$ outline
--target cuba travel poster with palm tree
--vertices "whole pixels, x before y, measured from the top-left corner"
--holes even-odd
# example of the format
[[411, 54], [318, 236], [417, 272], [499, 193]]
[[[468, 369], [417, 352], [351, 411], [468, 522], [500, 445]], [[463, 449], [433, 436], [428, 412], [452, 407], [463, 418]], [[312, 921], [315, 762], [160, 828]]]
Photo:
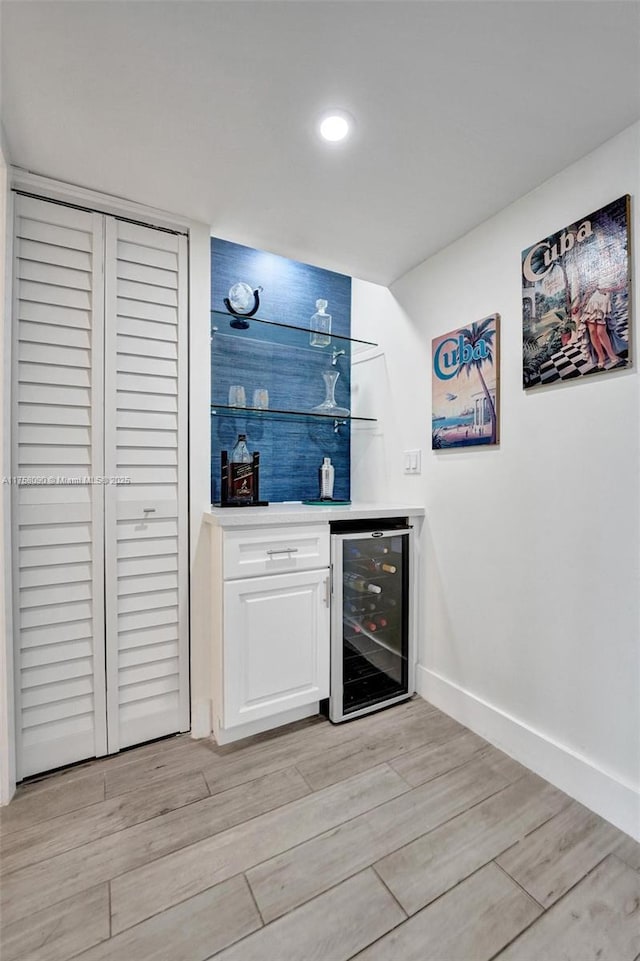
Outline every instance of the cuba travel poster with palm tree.
[[630, 363], [629, 341], [630, 295], [629, 240], [630, 197], [626, 195], [526, 249], [522, 254], [523, 347], [523, 385], [525, 389], [573, 380], [628, 367]]
[[497, 313], [433, 339], [432, 344], [432, 449], [496, 445], [499, 441], [499, 352], [500, 318]]

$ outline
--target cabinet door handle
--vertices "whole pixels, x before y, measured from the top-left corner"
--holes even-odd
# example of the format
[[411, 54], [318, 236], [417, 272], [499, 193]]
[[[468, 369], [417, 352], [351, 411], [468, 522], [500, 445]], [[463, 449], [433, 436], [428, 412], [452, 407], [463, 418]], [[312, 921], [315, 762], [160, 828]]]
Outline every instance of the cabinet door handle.
[[289, 548], [277, 549], [270, 549], [265, 552], [269, 555], [289, 554], [298, 552], [299, 548], [293, 548], [287, 547]]
[[328, 575], [325, 579], [325, 604], [329, 609], [330, 605], [330, 596], [331, 592], [330, 587], [330, 578]]

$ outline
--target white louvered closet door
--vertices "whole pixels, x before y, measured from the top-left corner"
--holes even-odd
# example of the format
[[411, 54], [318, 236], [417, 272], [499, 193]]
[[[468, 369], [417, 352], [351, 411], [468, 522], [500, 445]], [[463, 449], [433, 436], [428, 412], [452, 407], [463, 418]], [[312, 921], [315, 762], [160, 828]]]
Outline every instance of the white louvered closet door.
[[13, 485], [13, 558], [18, 778], [106, 752], [103, 523], [103, 486], [88, 482], [88, 478], [103, 474], [103, 219], [101, 215], [17, 195], [14, 292], [13, 469], [21, 483]]
[[129, 745], [189, 728], [188, 680], [187, 435], [186, 381], [187, 377], [186, 300], [187, 238], [107, 217], [105, 238], [106, 290], [105, 391], [105, 474], [130, 479], [130, 483], [105, 486], [105, 512], [108, 738], [109, 753]]

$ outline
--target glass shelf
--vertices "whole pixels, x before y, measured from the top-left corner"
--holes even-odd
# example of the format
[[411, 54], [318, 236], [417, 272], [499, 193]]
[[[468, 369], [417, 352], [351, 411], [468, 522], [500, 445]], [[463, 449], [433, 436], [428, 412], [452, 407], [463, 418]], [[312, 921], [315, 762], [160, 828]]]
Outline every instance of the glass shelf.
[[265, 409], [212, 404], [210, 410], [212, 415], [229, 416], [243, 416], [247, 415], [253, 418], [282, 420], [286, 419], [304, 419], [311, 418], [315, 420], [332, 422], [345, 423], [352, 421], [376, 423], [376, 418], [347, 415], [339, 415], [328, 413], [322, 414], [310, 411], [274, 409], [270, 408]]
[[312, 346], [309, 342], [310, 330], [308, 326], [302, 327], [255, 317], [246, 318], [250, 327], [243, 329], [226, 327], [231, 320], [238, 319], [232, 314], [221, 311], [211, 310], [211, 336], [230, 336], [243, 338], [249, 341], [267, 341], [272, 344], [310, 350], [320, 355], [324, 351], [331, 353], [338, 350], [346, 351], [351, 348], [353, 354], [378, 346], [377, 343], [358, 339], [332, 333], [330, 343], [323, 347]]

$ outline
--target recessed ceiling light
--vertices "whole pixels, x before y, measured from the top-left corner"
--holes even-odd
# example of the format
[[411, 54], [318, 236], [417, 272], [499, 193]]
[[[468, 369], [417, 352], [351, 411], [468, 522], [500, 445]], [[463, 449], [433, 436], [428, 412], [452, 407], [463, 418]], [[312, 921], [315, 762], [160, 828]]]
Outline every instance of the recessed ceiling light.
[[319, 133], [324, 140], [335, 143], [344, 140], [349, 134], [353, 122], [351, 116], [343, 110], [333, 110], [324, 114], [319, 123]]

